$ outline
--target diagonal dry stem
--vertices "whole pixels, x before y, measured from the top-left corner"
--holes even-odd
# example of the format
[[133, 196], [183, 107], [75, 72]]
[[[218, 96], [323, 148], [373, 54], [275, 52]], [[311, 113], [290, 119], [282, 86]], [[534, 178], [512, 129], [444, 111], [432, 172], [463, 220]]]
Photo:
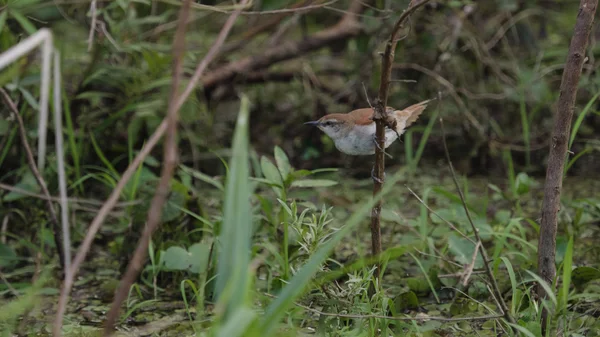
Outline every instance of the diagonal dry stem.
[[516, 324], [515, 320], [511, 315], [509, 310], [504, 300], [496, 280], [492, 272], [486, 250], [482, 243], [479, 233], [479, 229], [474, 224], [464, 196], [454, 170], [447, 145], [446, 139], [446, 135], [442, 118], [439, 119], [441, 127], [443, 144], [445, 154], [451, 173], [455, 185], [468, 220], [470, 224], [476, 240], [476, 247], [479, 247], [479, 252], [481, 253], [484, 267], [486, 273], [492, 286], [492, 296], [495, 297], [499, 304], [501, 310], [504, 317], [509, 323]]
[[[61, 336], [62, 321], [66, 310], [67, 301], [74, 282], [74, 278], [86, 257], [96, 234], [106, 218], [117, 202], [126, 184], [136, 171], [138, 166], [142, 163], [167, 130], [167, 121], [164, 119], [147, 141], [145, 145], [124, 172], [121, 178], [100, 210], [89, 226], [85, 237], [79, 248], [72, 265], [69, 277], [65, 277], [61, 290], [56, 314], [54, 322], [53, 333], [55, 337]], [[237, 10], [228, 19], [222, 28], [217, 38], [208, 52], [198, 65], [194, 75], [188, 83], [185, 91], [180, 95], [176, 105], [176, 109], [180, 108], [194, 89], [200, 78], [208, 66], [217, 56], [239, 13]], [[248, 1], [244, 0], [240, 5], [239, 10], [241, 10]]]

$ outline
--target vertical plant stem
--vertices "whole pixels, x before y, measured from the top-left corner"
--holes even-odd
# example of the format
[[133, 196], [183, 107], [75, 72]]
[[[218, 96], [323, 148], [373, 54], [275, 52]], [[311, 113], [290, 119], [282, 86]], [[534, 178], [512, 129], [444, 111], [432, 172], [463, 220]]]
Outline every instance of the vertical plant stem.
[[[538, 244], [538, 275], [549, 284], [553, 284], [556, 273], [555, 261], [557, 225], [564, 168], [568, 148], [568, 144], [575, 101], [577, 93], [577, 89], [583, 66], [587, 45], [598, 3], [598, 0], [581, 0], [579, 11], [568, 53], [566, 64], [563, 71], [557, 109], [549, 152], [547, 171], [545, 180], [539, 243]], [[545, 308], [542, 315], [542, 328], [546, 327], [548, 313]], [[538, 295], [543, 299], [546, 295], [544, 288], [538, 285], [537, 290]]]
[[[398, 41], [398, 35], [406, 20], [414, 11], [429, 1], [427, 0], [413, 0], [397, 21], [394, 26], [387, 42], [382, 62], [381, 76], [378, 97], [375, 102], [373, 119], [376, 125], [376, 142], [373, 196], [377, 196], [381, 191], [383, 187], [385, 164], [384, 145], [385, 147], [385, 126], [395, 129], [395, 119], [388, 116], [386, 111], [389, 88], [391, 80], [391, 72], [394, 59], [396, 46]], [[382, 200], [379, 200], [373, 207], [371, 213], [371, 231], [372, 255], [377, 256], [382, 252], [380, 220], [382, 205]], [[379, 280], [380, 268], [380, 264], [379, 262], [373, 275]]]

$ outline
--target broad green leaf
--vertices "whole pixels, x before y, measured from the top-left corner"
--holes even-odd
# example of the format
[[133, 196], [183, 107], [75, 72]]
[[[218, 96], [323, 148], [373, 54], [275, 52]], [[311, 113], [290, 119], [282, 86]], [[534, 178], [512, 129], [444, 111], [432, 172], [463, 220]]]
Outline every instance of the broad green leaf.
[[[16, 187], [32, 193], [40, 193], [41, 189], [34, 176], [30, 171], [26, 171], [26, 172], [21, 179], [15, 186]], [[13, 201], [27, 197], [27, 196], [15, 191], [12, 191], [4, 196], [3, 201]]]
[[600, 279], [600, 270], [595, 268], [586, 266], [581, 266], [583, 267], [578, 267], [572, 270], [571, 276], [573, 284], [578, 287], [580, 287], [593, 280]]
[[[397, 311], [399, 312], [403, 311], [407, 309], [414, 309], [418, 308], [419, 304], [419, 302], [416, 294], [412, 291], [408, 291], [397, 296], [394, 300], [395, 306]], [[425, 283], [427, 282], [422, 282]], [[427, 285], [426, 286], [428, 289]]]
[[[454, 233], [449, 236], [448, 242], [448, 246], [450, 251], [454, 256], [456, 261], [462, 264], [471, 264], [474, 253], [475, 246], [471, 242], [464, 238]], [[474, 267], [476, 268], [480, 268], [484, 265], [480, 254], [478, 252], [477, 255]]]
[[230, 318], [236, 311], [245, 306], [247, 301], [249, 284], [248, 273], [251, 252], [250, 252], [252, 233], [252, 210], [250, 202], [251, 194], [249, 175], [249, 99], [243, 94], [233, 140], [233, 147], [226, 184], [222, 226], [218, 239], [216, 256], [218, 257], [217, 266], [217, 276], [215, 286], [215, 294], [223, 310], [224, 320]]
[[181, 247], [177, 246], [172, 246], [165, 251], [161, 253], [160, 258], [160, 265], [164, 266], [168, 270], [188, 270], [191, 266], [189, 263], [188, 251]]
[[288, 158], [284, 151], [278, 146], [276, 146], [274, 152], [274, 154], [278, 169], [284, 182], [287, 182], [289, 177], [288, 177], [292, 169]]
[[205, 243], [196, 243], [188, 248], [188, 250], [178, 246], [169, 247], [166, 251], [161, 252], [159, 265], [164, 266], [165, 269], [170, 270], [188, 271], [197, 274], [206, 270], [210, 249], [210, 245]]
[[265, 178], [278, 185], [283, 186], [283, 181], [280, 173], [276, 166], [267, 158], [263, 156], [261, 159], [261, 167], [263, 175]]

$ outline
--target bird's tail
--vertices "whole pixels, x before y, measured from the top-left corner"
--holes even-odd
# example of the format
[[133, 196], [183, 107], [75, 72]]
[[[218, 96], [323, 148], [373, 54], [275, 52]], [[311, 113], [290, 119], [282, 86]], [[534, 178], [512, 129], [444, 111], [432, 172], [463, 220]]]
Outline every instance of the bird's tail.
[[396, 111], [396, 115], [399, 117], [403, 117], [403, 119], [406, 119], [405, 128], [408, 128], [411, 124], [415, 122], [427, 106], [429, 102], [435, 100], [435, 98], [427, 100], [421, 102], [410, 106], [402, 110]]

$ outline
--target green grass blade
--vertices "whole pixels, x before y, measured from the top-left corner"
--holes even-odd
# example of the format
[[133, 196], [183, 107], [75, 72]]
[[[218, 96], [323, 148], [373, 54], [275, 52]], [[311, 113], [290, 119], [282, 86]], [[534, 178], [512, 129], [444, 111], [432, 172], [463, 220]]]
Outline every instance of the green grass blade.
[[230, 168], [225, 190], [224, 216], [218, 244], [218, 260], [217, 267], [218, 273], [216, 281], [216, 295], [219, 299], [227, 288], [225, 303], [221, 303], [224, 307], [225, 321], [234, 313], [238, 311], [244, 305], [249, 281], [247, 274], [250, 253], [252, 221], [250, 200], [251, 192], [249, 181], [249, 102], [247, 96], [242, 96], [240, 110], [233, 140], [233, 151], [230, 163]]
[[559, 298], [560, 299], [558, 311], [566, 310], [567, 308], [569, 291], [571, 283], [572, 264], [573, 256], [573, 237], [571, 236], [568, 243], [563, 262], [563, 268], [562, 285], [561, 292]]
[[[509, 259], [505, 257], [501, 257], [501, 259], [504, 263], [507, 269], [508, 275], [509, 273], [510, 283], [511, 281], [512, 294], [516, 294], [517, 286], [516, 277], [511, 263]], [[516, 302], [513, 297], [513, 301], [511, 301], [511, 313], [513, 316], [516, 315]]]
[[587, 104], [581, 112], [573, 125], [572, 131], [570, 135], [569, 145], [569, 149], [571, 148], [575, 138], [581, 125], [587, 114], [590, 111], [593, 104], [596, 101], [600, 94], [600, 92], [594, 95]]
[[114, 176], [119, 177], [119, 173], [110, 162], [106, 157], [102, 151], [96, 140], [93, 132], [89, 133], [92, 143], [93, 147], [98, 157]]
[[415, 169], [419, 162], [424, 151], [424, 149], [432, 130], [434, 125], [437, 120], [439, 108], [438, 108], [433, 115], [429, 121], [424, 131], [420, 141], [416, 152], [415, 153], [412, 161], [413, 169]]

